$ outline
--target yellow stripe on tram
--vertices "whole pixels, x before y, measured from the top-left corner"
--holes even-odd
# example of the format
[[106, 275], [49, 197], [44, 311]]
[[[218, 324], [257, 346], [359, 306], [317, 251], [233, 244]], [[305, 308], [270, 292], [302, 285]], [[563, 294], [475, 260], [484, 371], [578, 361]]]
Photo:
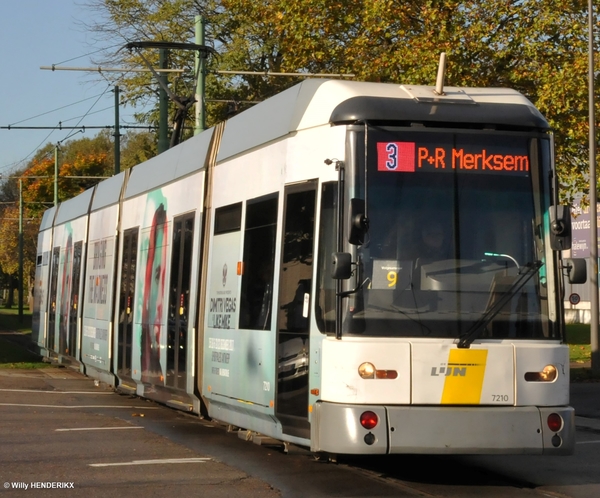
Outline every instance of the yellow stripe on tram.
[[449, 353], [448, 363], [443, 393], [442, 394], [441, 404], [479, 404], [480, 402], [486, 366], [487, 356], [488, 350], [458, 349], [452, 349]]

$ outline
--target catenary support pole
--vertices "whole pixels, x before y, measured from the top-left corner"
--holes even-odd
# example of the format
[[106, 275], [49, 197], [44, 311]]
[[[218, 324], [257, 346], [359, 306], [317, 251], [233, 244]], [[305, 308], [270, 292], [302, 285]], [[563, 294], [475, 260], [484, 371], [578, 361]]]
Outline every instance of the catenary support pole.
[[23, 312], [24, 302], [24, 272], [23, 268], [24, 262], [24, 254], [23, 217], [23, 200], [22, 179], [19, 179], [19, 218], [18, 255], [18, 319], [21, 324], [24, 318]]
[[54, 176], [54, 205], [55, 207], [58, 203], [58, 171], [59, 149], [58, 142], [55, 147]]
[[[196, 115], [194, 133], [195, 135], [200, 133], [205, 130], [206, 126], [205, 109], [205, 91], [206, 59], [206, 54], [196, 50], [196, 56], [195, 60], [196, 64], [197, 83], [196, 88]], [[197, 45], [204, 45], [205, 33], [205, 19], [201, 16], [196, 16], [195, 21], [195, 41]]]
[[114, 91], [115, 95], [115, 119], [114, 142], [114, 174], [117, 175], [120, 171], [120, 127], [119, 104], [119, 86], [115, 85]]
[[598, 281], [598, 259], [597, 204], [596, 156], [595, 109], [594, 81], [595, 77], [594, 64], [593, 23], [593, 0], [588, 0], [588, 45], [589, 67], [588, 77], [589, 103], [589, 150], [590, 214], [591, 246], [590, 253], [592, 270], [590, 278], [591, 292], [591, 325], [590, 329], [591, 335], [591, 369], [600, 371], [600, 355], [598, 347], [599, 296]]
[[[157, 147], [159, 154], [169, 149], [170, 144], [168, 134], [168, 97], [166, 92], [163, 88], [163, 85], [159, 85], [159, 134]], [[164, 70], [167, 66], [167, 58], [168, 54], [167, 49], [159, 49], [159, 67]], [[168, 84], [168, 77], [164, 73], [159, 76], [165, 84]]]

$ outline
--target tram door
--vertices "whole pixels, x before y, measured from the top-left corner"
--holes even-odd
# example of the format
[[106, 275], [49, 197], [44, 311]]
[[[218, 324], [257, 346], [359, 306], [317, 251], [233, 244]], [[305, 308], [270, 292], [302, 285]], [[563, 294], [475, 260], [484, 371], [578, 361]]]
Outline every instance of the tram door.
[[169, 310], [167, 340], [167, 366], [166, 385], [180, 389], [186, 389], [187, 348], [188, 336], [190, 286], [191, 274], [194, 225], [194, 213], [174, 218], [171, 269], [171, 274], [169, 292]]
[[63, 253], [62, 276], [60, 286], [60, 304], [57, 308], [59, 325], [58, 347], [57, 352], [61, 354], [68, 354], [67, 336], [69, 324], [70, 305], [72, 290], [72, 277], [73, 253], [72, 238], [70, 235]]
[[309, 397], [309, 333], [315, 222], [316, 180], [306, 183], [286, 187], [285, 191], [282, 254], [280, 273], [279, 298], [277, 312], [277, 339], [278, 373], [276, 407], [276, 415], [282, 424], [284, 433], [301, 437], [309, 437], [308, 409]]
[[119, 301], [119, 313], [118, 336], [119, 337], [117, 359], [117, 373], [121, 378], [125, 377], [132, 378], [132, 372], [133, 309], [134, 305], [135, 281], [137, 260], [138, 238], [139, 229], [136, 227], [125, 231], [123, 237], [123, 256], [121, 264], [121, 281]]
[[55, 247], [52, 253], [51, 274], [49, 303], [48, 332], [46, 346], [49, 351], [55, 351], [56, 320], [57, 306], [58, 274], [60, 257], [60, 247]]
[[77, 344], [78, 332], [77, 321], [79, 302], [80, 281], [82, 257], [82, 250], [83, 242], [79, 241], [74, 244], [73, 255], [72, 282], [69, 309], [68, 343], [66, 348], [65, 353], [73, 357], [77, 357]]

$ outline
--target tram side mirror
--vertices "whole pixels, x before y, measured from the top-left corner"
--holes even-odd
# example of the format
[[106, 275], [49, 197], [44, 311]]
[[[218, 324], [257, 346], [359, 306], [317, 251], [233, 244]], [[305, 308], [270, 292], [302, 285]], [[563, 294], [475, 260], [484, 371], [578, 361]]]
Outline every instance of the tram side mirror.
[[550, 207], [550, 242], [552, 250], [560, 251], [570, 249], [571, 247], [571, 211], [570, 206], [562, 205], [558, 205]]
[[332, 260], [331, 277], [336, 280], [350, 279], [352, 272], [351, 253], [337, 252], [332, 254]]
[[364, 239], [369, 227], [369, 223], [365, 213], [365, 200], [358, 198], [352, 198], [350, 201], [350, 214], [349, 219], [348, 240], [350, 244], [357, 245], [361, 245], [364, 243]]
[[587, 272], [586, 263], [585, 259], [581, 258], [567, 258], [563, 260], [563, 267], [567, 272], [569, 283], [574, 284], [584, 284], [587, 280]]

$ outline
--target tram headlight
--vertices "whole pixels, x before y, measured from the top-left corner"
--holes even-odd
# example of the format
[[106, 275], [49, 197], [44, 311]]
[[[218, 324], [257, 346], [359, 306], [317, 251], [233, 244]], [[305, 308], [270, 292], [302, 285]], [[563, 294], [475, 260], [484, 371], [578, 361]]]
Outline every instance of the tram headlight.
[[368, 362], [363, 362], [358, 368], [358, 372], [361, 378], [366, 379], [371, 379], [375, 378], [376, 369], [374, 365], [372, 363]]
[[358, 367], [358, 371], [361, 378], [366, 379], [396, 379], [398, 376], [398, 372], [395, 370], [378, 370], [372, 363], [368, 362], [364, 362]]
[[553, 365], [547, 365], [539, 372], [527, 372], [524, 377], [526, 381], [531, 382], [552, 382], [556, 380], [558, 376], [558, 372], [557, 368]]

